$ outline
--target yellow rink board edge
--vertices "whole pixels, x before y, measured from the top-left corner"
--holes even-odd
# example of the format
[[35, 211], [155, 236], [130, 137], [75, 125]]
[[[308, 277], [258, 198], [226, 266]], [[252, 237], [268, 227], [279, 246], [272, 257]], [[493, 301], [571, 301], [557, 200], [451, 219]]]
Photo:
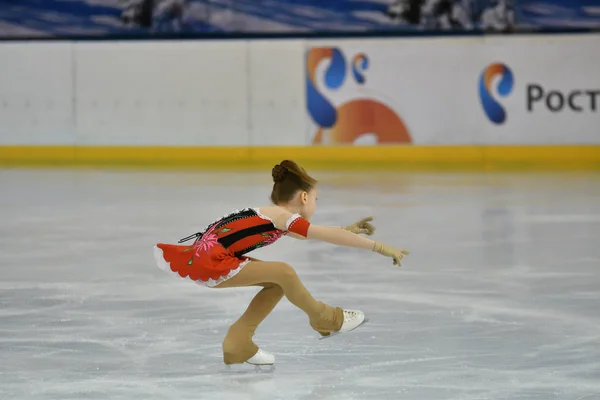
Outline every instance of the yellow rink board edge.
[[294, 159], [309, 168], [328, 169], [367, 169], [465, 169], [469, 170], [488, 169], [537, 169], [568, 170], [573, 169], [600, 170], [600, 145], [480, 146], [381, 146], [331, 146], [249, 147], [175, 147], [159, 146], [155, 147], [123, 146], [0, 146], [0, 166], [7, 167], [88, 167], [98, 166], [107, 167], [164, 168], [172, 167], [230, 169], [249, 169], [269, 167], [283, 159]]

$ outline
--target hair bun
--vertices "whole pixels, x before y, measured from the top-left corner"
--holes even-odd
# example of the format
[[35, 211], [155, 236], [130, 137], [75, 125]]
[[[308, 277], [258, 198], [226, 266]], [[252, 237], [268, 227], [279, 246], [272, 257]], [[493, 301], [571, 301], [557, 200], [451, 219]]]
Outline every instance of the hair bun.
[[276, 183], [282, 181], [285, 177], [288, 172], [287, 168], [279, 164], [273, 167], [272, 172], [273, 181]]

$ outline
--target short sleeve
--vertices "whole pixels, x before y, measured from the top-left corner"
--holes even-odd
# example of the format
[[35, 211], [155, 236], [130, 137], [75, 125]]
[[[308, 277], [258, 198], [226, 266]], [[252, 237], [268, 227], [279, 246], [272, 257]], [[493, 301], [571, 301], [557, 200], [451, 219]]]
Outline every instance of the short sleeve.
[[308, 229], [310, 225], [310, 222], [302, 217], [298, 214], [294, 214], [286, 221], [286, 230], [295, 234], [305, 237], [307, 237]]

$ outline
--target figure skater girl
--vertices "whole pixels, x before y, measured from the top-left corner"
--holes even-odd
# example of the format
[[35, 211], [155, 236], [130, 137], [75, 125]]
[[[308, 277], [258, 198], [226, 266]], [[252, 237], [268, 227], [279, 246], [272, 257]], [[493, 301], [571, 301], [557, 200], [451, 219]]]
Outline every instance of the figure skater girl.
[[362, 324], [365, 319], [363, 312], [331, 306], [315, 299], [305, 287], [292, 267], [284, 262], [265, 262], [245, 256], [250, 251], [273, 243], [283, 236], [324, 241], [335, 245], [366, 249], [393, 259], [393, 264], [399, 266], [401, 260], [408, 252], [358, 235], [362, 234], [372, 235], [375, 229], [369, 222], [373, 218], [367, 218], [346, 227], [334, 227], [313, 225], [309, 222], [316, 209], [317, 193], [317, 181], [308, 175], [306, 171], [293, 161], [285, 160], [271, 169], [274, 183], [271, 195], [273, 205], [257, 208], [248, 208], [234, 212], [212, 223], [203, 231], [182, 239], [178, 243], [195, 239], [191, 245], [157, 244], [154, 248], [155, 259], [161, 269], [174, 272], [210, 288], [226, 288], [256, 286], [262, 287], [241, 317], [231, 325], [222, 343], [224, 363], [228, 365], [246, 363], [257, 365], [272, 365], [276, 359], [273, 355], [259, 348], [252, 340], [255, 330], [284, 296], [294, 305], [306, 313], [311, 327], [323, 336], [350, 331]]

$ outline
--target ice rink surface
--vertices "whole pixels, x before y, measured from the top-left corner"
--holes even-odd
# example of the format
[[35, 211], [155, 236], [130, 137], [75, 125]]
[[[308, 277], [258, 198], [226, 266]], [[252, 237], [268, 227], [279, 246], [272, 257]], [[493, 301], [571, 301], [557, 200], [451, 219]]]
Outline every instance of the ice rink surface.
[[257, 331], [255, 343], [276, 355], [278, 363], [274, 372], [255, 373], [252, 368], [229, 371], [222, 365], [220, 344], [229, 324], [241, 314], [257, 288], [210, 290], [157, 269], [151, 249], [156, 242], [172, 242], [203, 229], [209, 222], [235, 209], [266, 205], [271, 186], [269, 170], [262, 173], [65, 170], [0, 170], [0, 396], [1, 400], [267, 399], [554, 400], [600, 400], [600, 175], [591, 173], [320, 173], [311, 171], [320, 180], [319, 207], [312, 223], [340, 226], [373, 214], [377, 240], [411, 250], [401, 270], [376, 253], [287, 238], [250, 255], [260, 258], [290, 262], [316, 298], [334, 305], [364, 310], [371, 322], [352, 332], [321, 341], [309, 327], [306, 316], [284, 299]]

